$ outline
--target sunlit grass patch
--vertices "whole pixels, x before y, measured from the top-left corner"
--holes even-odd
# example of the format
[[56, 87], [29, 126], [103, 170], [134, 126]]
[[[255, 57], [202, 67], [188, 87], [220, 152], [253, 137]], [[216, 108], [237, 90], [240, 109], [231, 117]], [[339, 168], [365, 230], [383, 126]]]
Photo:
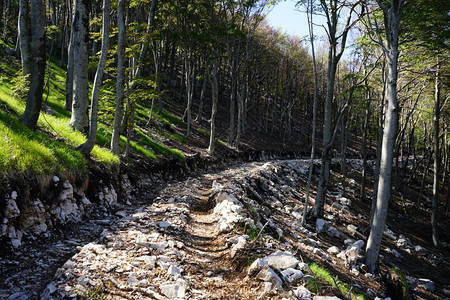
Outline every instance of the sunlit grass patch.
[[[338, 288], [343, 295], [351, 297], [351, 299], [364, 299], [364, 295], [362, 294], [357, 294], [353, 293], [351, 289], [348, 288], [346, 284], [345, 284], [337, 278], [339, 277], [334, 278], [328, 270], [319, 266], [317, 263], [311, 263], [310, 268], [313, 273], [316, 277], [317, 278], [334, 287]], [[311, 285], [315, 285], [311, 288], [316, 288], [315, 294], [316, 292], [317, 294], [317, 281], [313, 281], [309, 284]]]
[[140, 137], [140, 142], [145, 145], [152, 148], [155, 152], [156, 153], [160, 154], [166, 157], [170, 156], [174, 156], [178, 158], [183, 163], [186, 159], [184, 155], [179, 151], [175, 149], [171, 149], [154, 141], [147, 136], [144, 132], [137, 128], [136, 127], [136, 131]]

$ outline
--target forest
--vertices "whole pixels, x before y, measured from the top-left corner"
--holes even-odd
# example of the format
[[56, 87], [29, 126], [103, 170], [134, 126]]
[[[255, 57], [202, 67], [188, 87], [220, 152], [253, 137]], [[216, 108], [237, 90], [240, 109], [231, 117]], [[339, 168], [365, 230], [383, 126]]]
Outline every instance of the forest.
[[[2, 137], [0, 148], [0, 215], [3, 220], [1, 236], [4, 255], [21, 244], [24, 232], [42, 233], [58, 224], [82, 221], [75, 211], [91, 200], [106, 201], [113, 189], [120, 203], [123, 192], [123, 177], [126, 172], [133, 185], [153, 172], [193, 174], [197, 168], [211, 171], [222, 162], [250, 162], [257, 152], [265, 160], [301, 158], [306, 164], [299, 206], [299, 224], [304, 227], [327, 218], [333, 186], [339, 181], [343, 197], [347, 194], [354, 176], [357, 184], [352, 193], [360, 202], [368, 203], [364, 245], [358, 262], [365, 273], [380, 276], [386, 271], [380, 257], [392, 208], [401, 202], [418, 215], [428, 230], [425, 234], [435, 251], [449, 251], [448, 218], [450, 214], [450, 167], [449, 40], [450, 2], [443, 0], [319, 0], [295, 1], [296, 7], [308, 21], [308, 36], [292, 36], [270, 25], [265, 17], [281, 0], [73, 0], [0, 0], [0, 130]], [[37, 214], [35, 206], [43, 206], [41, 220], [28, 225], [22, 216], [29, 206]], [[73, 185], [73, 203], [55, 205], [53, 199]], [[263, 243], [262, 233], [266, 226], [261, 220], [256, 239]], [[349, 161], [357, 160], [361, 167], [355, 176]], [[327, 36], [322, 39], [315, 35], [319, 26], [324, 28]], [[134, 292], [156, 298], [156, 294], [132, 288]], [[258, 214], [251, 205], [243, 204], [250, 215]], [[450, 293], [450, 283], [447, 279], [442, 288]], [[60, 213], [68, 208], [76, 218]], [[319, 16], [327, 21], [323, 24], [316, 24]], [[117, 290], [129, 291], [114, 282]], [[111, 184], [99, 193], [101, 184]], [[142, 198], [143, 190], [134, 193]], [[7, 276], [6, 266], [0, 275]]]

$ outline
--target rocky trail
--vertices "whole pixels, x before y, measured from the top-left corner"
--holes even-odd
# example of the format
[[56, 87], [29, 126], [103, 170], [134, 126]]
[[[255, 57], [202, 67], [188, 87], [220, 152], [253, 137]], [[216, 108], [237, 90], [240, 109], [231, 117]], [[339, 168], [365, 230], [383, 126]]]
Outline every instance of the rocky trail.
[[[300, 225], [306, 184], [308, 162], [304, 159], [240, 164], [214, 173], [192, 175], [184, 180], [167, 183], [161, 179], [144, 178], [134, 189], [141, 189], [138, 195], [148, 195], [117, 204], [112, 209], [96, 208], [87, 220], [54, 230], [39, 238], [28, 237], [29, 241], [16, 251], [1, 253], [0, 270], [0, 299], [171, 299], [175, 298], [202, 299], [319, 299], [325, 296], [333, 296], [342, 299], [364, 295], [365, 299], [397, 297], [384, 281], [364, 272], [362, 260], [370, 211], [359, 206], [370, 207], [370, 203], [358, 203], [354, 200], [357, 186], [351, 179], [344, 195], [338, 184], [330, 190], [324, 219], [309, 220], [306, 229]], [[388, 267], [396, 266], [405, 271], [416, 299], [434, 299], [450, 297], [450, 268], [448, 243], [440, 253], [387, 228], [385, 242], [382, 249], [382, 269], [386, 274]], [[324, 282], [312, 267], [314, 262], [330, 271], [336, 278], [334, 284]], [[408, 261], [420, 270], [414, 274], [408, 271]], [[347, 294], [338, 288], [337, 282], [345, 283]]]

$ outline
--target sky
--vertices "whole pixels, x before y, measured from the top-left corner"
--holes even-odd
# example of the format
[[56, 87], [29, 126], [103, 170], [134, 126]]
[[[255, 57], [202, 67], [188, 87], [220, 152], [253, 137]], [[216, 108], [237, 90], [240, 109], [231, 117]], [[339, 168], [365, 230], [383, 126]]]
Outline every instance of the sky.
[[[269, 12], [266, 18], [269, 24], [273, 27], [279, 29], [284, 32], [290, 35], [296, 35], [303, 39], [309, 36], [306, 13], [300, 11], [295, 8], [296, 1], [290, 0], [284, 0], [275, 5], [273, 9]], [[315, 26], [314, 31], [315, 36], [321, 36], [325, 35], [324, 29], [319, 26]], [[314, 23], [319, 23], [323, 22], [323, 18], [319, 18], [318, 16], [314, 16]]]

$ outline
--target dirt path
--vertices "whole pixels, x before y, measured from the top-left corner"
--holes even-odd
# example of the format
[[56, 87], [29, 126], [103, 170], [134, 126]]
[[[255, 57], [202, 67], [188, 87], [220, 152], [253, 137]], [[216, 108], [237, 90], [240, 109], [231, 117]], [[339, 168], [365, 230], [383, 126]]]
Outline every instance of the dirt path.
[[[19, 252], [0, 261], [1, 274], [6, 280], [0, 282], [0, 298], [25, 299], [55, 299], [78, 298], [101, 299], [164, 299], [176, 297], [194, 299], [296, 299], [295, 293], [307, 282], [307, 276], [288, 281], [282, 274], [283, 269], [274, 269], [273, 277], [248, 275], [248, 267], [256, 258], [264, 258], [280, 251], [300, 261], [315, 262], [330, 270], [351, 288], [355, 293], [383, 297], [386, 291], [379, 280], [361, 272], [361, 261], [348, 263], [345, 253], [348, 243], [353, 243], [363, 236], [362, 226], [367, 222], [367, 209], [371, 203], [355, 202], [343, 208], [348, 199], [339, 194], [339, 189], [331, 190], [326, 208], [326, 220], [335, 231], [320, 234], [315, 231], [315, 219], [305, 228], [300, 226], [299, 219], [302, 210], [307, 161], [296, 160], [241, 164], [215, 173], [199, 174], [177, 182], [165, 182], [144, 192], [155, 195], [149, 200], [138, 199], [130, 205], [119, 205], [115, 212], [97, 211], [90, 222], [77, 225], [43, 240], [28, 244]], [[408, 255], [415, 257], [418, 265], [429, 273], [438, 272], [445, 273], [450, 267], [443, 254], [433, 256], [441, 267], [437, 269], [427, 264], [430, 254], [426, 248], [415, 255], [413, 244], [406, 239], [402, 249], [394, 245], [397, 241], [386, 239], [383, 251], [383, 266], [404, 266], [402, 259]], [[334, 287], [324, 284], [315, 294], [344, 296]], [[436, 296], [420, 287], [417, 293], [432, 299]], [[356, 188], [351, 183], [347, 189], [347, 197], [352, 197]], [[435, 284], [440, 291], [449, 282], [443, 279]], [[283, 284], [282, 289], [275, 289], [274, 280], [277, 276]], [[399, 240], [400, 232], [392, 232]], [[334, 247], [335, 251], [327, 251]]]

